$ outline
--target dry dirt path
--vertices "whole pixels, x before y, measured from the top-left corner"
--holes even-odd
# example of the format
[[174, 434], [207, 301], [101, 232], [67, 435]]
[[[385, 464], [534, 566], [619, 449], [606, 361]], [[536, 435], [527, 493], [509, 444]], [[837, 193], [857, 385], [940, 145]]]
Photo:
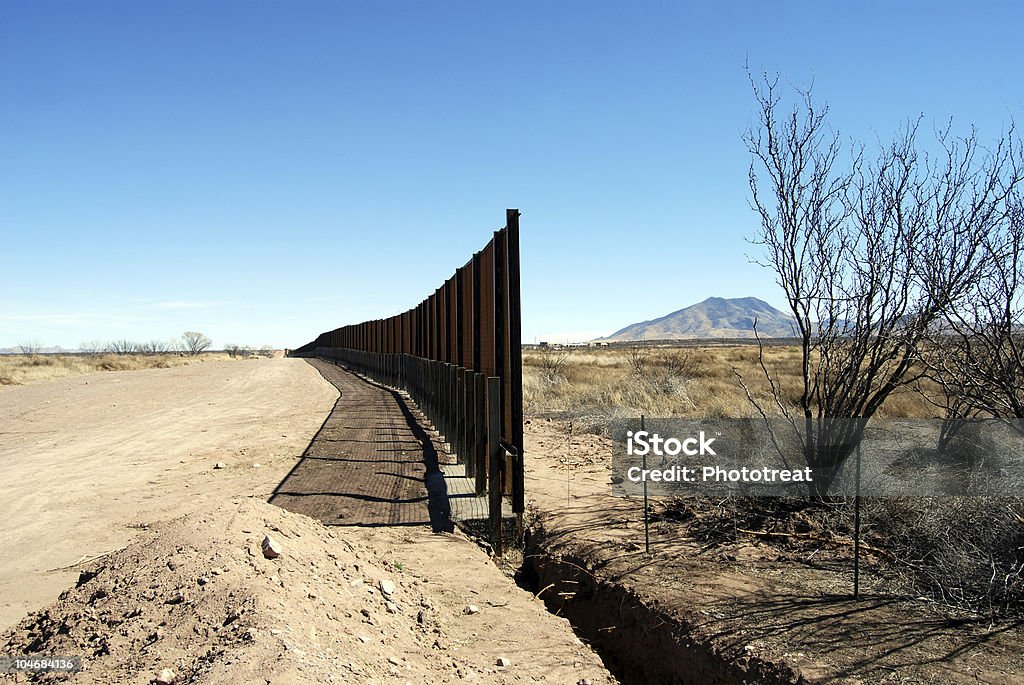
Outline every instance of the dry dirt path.
[[[5, 477], [4, 497], [0, 499], [0, 519], [8, 553], [0, 555], [0, 628], [49, 603], [78, 577], [75, 561], [125, 546], [149, 523], [190, 513], [234, 494], [268, 496], [296, 461], [338, 396], [305, 361], [292, 359], [202, 361], [175, 368], [100, 373], [0, 389], [0, 459]], [[221, 461], [227, 468], [213, 469]]]

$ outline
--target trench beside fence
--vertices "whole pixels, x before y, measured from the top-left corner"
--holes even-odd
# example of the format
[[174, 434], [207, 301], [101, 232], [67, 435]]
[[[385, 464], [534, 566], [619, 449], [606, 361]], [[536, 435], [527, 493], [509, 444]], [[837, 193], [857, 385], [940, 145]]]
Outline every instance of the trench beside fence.
[[406, 391], [465, 466], [466, 475], [474, 480], [477, 496], [488, 496], [492, 538], [500, 554], [502, 501], [509, 497], [512, 511], [519, 516], [525, 510], [524, 483], [519, 236], [519, 211], [508, 209], [505, 224], [481, 250], [416, 307], [395, 316], [337, 328], [290, 352], [291, 356], [324, 358], [389, 387]]

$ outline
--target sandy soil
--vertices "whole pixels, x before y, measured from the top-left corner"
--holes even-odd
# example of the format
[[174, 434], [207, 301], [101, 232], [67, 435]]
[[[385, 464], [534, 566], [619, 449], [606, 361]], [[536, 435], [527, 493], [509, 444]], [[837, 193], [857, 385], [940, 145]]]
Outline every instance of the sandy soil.
[[[86, 655], [86, 669], [74, 679], [82, 683], [147, 683], [168, 668], [179, 682], [239, 685], [246, 683], [430, 683], [611, 682], [598, 658], [573, 636], [565, 621], [547, 613], [540, 602], [517, 588], [463, 535], [435, 535], [422, 528], [328, 528], [313, 519], [286, 511], [255, 498], [247, 498], [156, 526], [136, 543], [85, 567], [78, 583], [43, 613], [33, 615], [6, 637], [5, 652]], [[269, 534], [282, 552], [278, 558], [264, 558], [261, 542]]]
[[[394, 682], [398, 683], [495, 682], [614, 683], [598, 657], [575, 637], [566, 620], [547, 613], [542, 602], [517, 587], [477, 546], [460, 534], [432, 534], [427, 526], [365, 528], [331, 527], [264, 502], [293, 466], [337, 400], [337, 391], [303, 360], [213, 361], [181, 368], [96, 374], [0, 391], [0, 456], [11, 478], [0, 508], [6, 542], [15, 553], [0, 555], [0, 595], [3, 605], [0, 654], [83, 655], [87, 666], [73, 681], [93, 683], [151, 683], [164, 668], [173, 671], [177, 683]], [[265, 534], [275, 538], [284, 551], [277, 559], [265, 559], [260, 544]], [[395, 584], [391, 593], [383, 592], [382, 580]], [[27, 675], [6, 678], [25, 683]]]
[[[710, 549], [685, 536], [679, 523], [657, 520], [651, 528], [652, 555], [645, 554], [641, 500], [610, 496], [610, 440], [588, 434], [571, 436], [566, 424], [535, 419], [526, 425], [527, 495], [534, 514], [535, 554], [546, 563], [546, 578], [540, 580], [549, 607], [586, 626], [594, 645], [610, 650], [605, 659], [626, 682], [670, 682], [671, 660], [636, 658], [647, 653], [628, 646], [646, 643], [649, 650], [677, 656], [675, 665], [694, 682], [847, 683], [988, 683], [1006, 685], [1024, 685], [1024, 629], [1018, 621], [996, 624], [875, 593], [870, 589], [881, 568], [865, 561], [864, 600], [852, 601], [848, 550], [842, 550], [843, 563], [822, 563], [830, 553], [826, 548], [810, 555], [788, 555], [755, 539], [734, 547]], [[668, 636], [661, 651], [653, 641]]]
[[[101, 373], [0, 389], [0, 459], [7, 479], [0, 508], [6, 546], [18, 553], [0, 555], [0, 628], [9, 626], [29, 612], [50, 603], [79, 576], [75, 562], [125, 546], [148, 524], [222, 502], [227, 494], [268, 495], [294, 463], [334, 402], [337, 393], [301, 360], [263, 360], [209, 361], [176, 368]], [[213, 468], [220, 461], [226, 468]]]

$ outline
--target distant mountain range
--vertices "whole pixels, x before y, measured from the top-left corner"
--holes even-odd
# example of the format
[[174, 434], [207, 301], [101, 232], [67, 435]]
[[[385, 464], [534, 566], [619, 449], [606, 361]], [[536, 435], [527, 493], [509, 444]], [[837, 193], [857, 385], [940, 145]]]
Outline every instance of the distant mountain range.
[[[79, 351], [76, 349], [66, 349], [60, 346], [53, 346], [51, 347], [42, 347], [38, 349], [38, 353], [43, 354], [53, 354], [74, 353]], [[0, 355], [5, 354], [21, 354], [22, 352], [21, 348], [16, 346], [17, 347], [0, 348]]]
[[757, 334], [764, 338], [792, 337], [796, 335], [793, 318], [759, 299], [752, 297], [730, 299], [711, 297], [697, 304], [679, 310], [657, 319], [632, 324], [600, 340], [607, 341], [627, 341], [716, 338], [753, 338], [755, 319], [757, 323]]

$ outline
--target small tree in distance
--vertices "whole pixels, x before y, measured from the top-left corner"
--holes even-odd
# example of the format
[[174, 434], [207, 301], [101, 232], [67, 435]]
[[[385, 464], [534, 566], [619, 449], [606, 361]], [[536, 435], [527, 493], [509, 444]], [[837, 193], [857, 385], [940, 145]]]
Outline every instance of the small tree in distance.
[[88, 355], [96, 355], [104, 352], [106, 348], [106, 344], [99, 340], [90, 340], [80, 343], [79, 348], [82, 353]]
[[154, 339], [146, 343], [139, 343], [138, 348], [140, 353], [151, 356], [168, 354], [176, 351], [179, 346], [178, 340], [173, 339], [167, 340]]
[[126, 339], [115, 339], [109, 343], [108, 349], [111, 353], [119, 355], [131, 355], [139, 353], [141, 348], [139, 344], [133, 341]]
[[225, 345], [224, 350], [228, 353], [231, 358], [247, 358], [252, 352], [251, 348], [247, 346], [229, 343]]
[[190, 356], [197, 356], [207, 349], [212, 345], [212, 340], [200, 332], [191, 331], [187, 331], [182, 334], [183, 346], [183, 351]]
[[22, 354], [32, 356], [39, 354], [43, 346], [39, 340], [32, 339], [34, 340], [28, 340], [21, 342], [18, 346]]

